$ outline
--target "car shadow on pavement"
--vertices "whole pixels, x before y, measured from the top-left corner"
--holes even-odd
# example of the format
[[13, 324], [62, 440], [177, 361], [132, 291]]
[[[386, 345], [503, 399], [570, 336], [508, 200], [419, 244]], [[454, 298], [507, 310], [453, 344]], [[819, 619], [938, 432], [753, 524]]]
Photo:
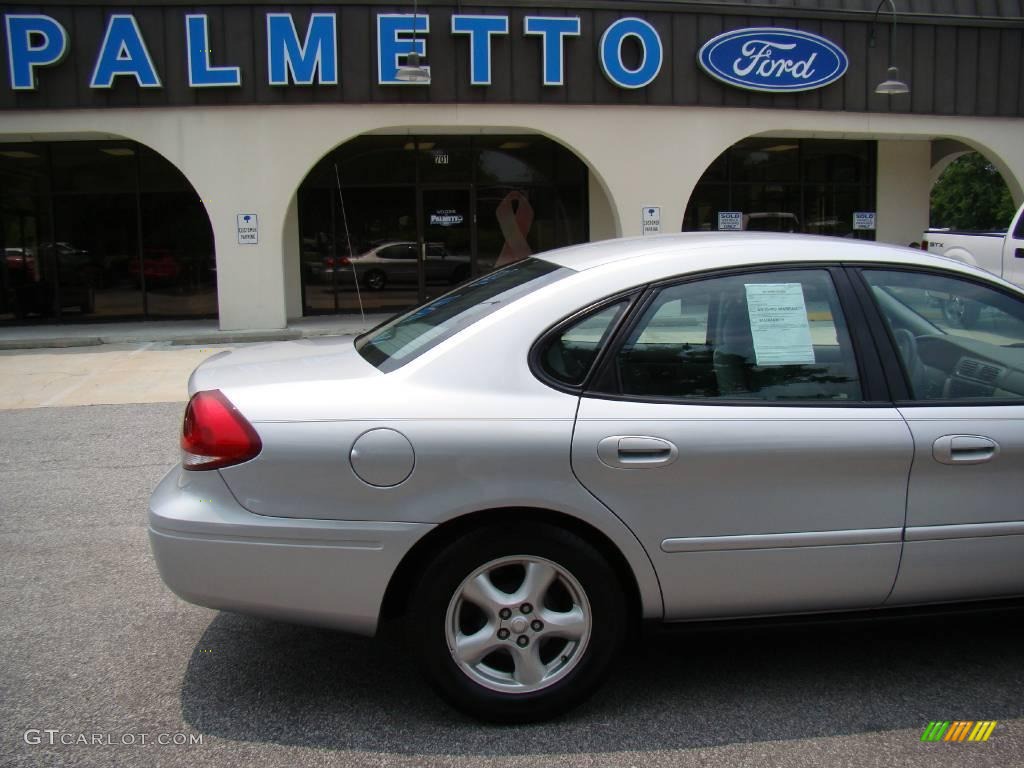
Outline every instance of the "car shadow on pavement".
[[510, 755], [686, 749], [730, 744], [837, 736], [906, 729], [919, 733], [930, 720], [1010, 719], [1024, 715], [1024, 645], [1019, 641], [1023, 610], [1015, 608], [977, 614], [957, 614], [890, 621], [663, 633], [632, 643], [594, 698], [562, 719], [536, 725], [505, 727], [481, 724], [445, 706], [421, 680], [396, 630], [374, 640], [222, 613], [212, 621], [192, 654], [182, 686], [182, 716], [195, 730], [226, 739], [407, 755]]

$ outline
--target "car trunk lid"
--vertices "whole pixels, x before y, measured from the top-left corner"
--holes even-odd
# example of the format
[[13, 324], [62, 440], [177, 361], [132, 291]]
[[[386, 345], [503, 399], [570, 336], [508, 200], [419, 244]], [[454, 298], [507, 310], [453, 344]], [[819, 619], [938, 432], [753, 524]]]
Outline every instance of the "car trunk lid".
[[217, 354], [203, 362], [192, 374], [189, 381], [189, 395], [199, 391], [251, 385], [260, 385], [358, 378], [382, 374], [355, 350], [353, 336], [338, 336], [259, 344]]

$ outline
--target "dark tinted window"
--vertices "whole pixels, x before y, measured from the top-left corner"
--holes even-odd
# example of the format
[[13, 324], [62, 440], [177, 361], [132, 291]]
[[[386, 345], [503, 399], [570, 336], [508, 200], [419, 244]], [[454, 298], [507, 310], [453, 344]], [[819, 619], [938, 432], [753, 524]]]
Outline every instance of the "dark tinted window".
[[400, 244], [381, 248], [378, 252], [378, 256], [383, 259], [399, 259], [410, 260], [415, 258], [415, 249], [413, 245], [409, 244]]
[[582, 384], [616, 322], [629, 303], [625, 299], [590, 313], [576, 322], [563, 328], [545, 342], [540, 354], [540, 364], [545, 373], [560, 382], [574, 386]]
[[970, 281], [928, 273], [870, 270], [865, 273], [879, 308], [889, 327], [914, 400], [1024, 400], [1024, 301]]
[[661, 290], [615, 356], [614, 371], [619, 392], [639, 397], [768, 401], [791, 400], [860, 400], [861, 394], [854, 354], [830, 275], [821, 269], [726, 276], [671, 286]]
[[415, 358], [486, 316], [545, 285], [569, 275], [573, 271], [538, 259], [528, 259], [493, 272], [454, 290], [405, 314], [399, 316], [356, 339], [356, 348], [366, 360], [384, 372], [395, 370]]

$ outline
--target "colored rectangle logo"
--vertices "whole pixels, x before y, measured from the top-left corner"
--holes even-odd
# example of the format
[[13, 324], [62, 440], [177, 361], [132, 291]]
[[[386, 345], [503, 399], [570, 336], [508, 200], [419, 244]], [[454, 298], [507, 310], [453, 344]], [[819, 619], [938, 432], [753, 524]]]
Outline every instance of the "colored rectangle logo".
[[988, 740], [997, 725], [997, 721], [930, 721], [921, 735], [921, 742], [983, 742]]

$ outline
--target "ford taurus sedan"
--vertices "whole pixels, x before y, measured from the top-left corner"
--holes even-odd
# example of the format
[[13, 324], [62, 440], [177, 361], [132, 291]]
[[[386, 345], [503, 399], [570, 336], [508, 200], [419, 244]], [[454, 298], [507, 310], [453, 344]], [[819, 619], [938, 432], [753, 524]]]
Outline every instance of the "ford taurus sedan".
[[[183, 599], [205, 606], [372, 635], [384, 619], [403, 617], [419, 665], [443, 698], [473, 715], [502, 722], [551, 717], [579, 703], [598, 685], [630, 625], [886, 608], [1024, 595], [1024, 293], [980, 270], [906, 249], [807, 236], [736, 233], [696, 233], [583, 245], [548, 253], [495, 271], [360, 336], [256, 346], [212, 357], [193, 373], [181, 440], [182, 459], [151, 496], [149, 538], [162, 579]], [[941, 310], [952, 297], [976, 303], [980, 314], [967, 329]]]

